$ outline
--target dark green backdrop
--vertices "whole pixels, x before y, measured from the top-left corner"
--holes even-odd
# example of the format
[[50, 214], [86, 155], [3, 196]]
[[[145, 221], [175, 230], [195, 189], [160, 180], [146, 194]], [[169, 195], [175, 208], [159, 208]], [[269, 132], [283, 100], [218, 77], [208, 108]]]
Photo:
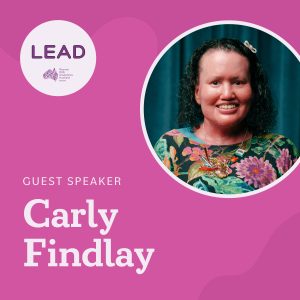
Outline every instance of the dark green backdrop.
[[151, 76], [146, 90], [144, 106], [145, 122], [150, 141], [153, 145], [163, 133], [171, 129], [178, 128], [177, 120], [178, 100], [178, 92], [179, 82], [185, 67], [189, 60], [194, 50], [205, 41], [217, 38], [235, 38], [243, 41], [248, 40], [257, 50], [257, 54], [267, 74], [275, 105], [278, 111], [277, 120], [277, 125], [272, 132], [282, 134], [288, 137], [300, 148], [300, 65], [298, 60], [289, 49], [275, 38], [264, 32], [254, 28], [240, 25], [217, 25], [205, 28], [194, 32], [183, 38], [170, 48], [163, 56], [155, 67]]

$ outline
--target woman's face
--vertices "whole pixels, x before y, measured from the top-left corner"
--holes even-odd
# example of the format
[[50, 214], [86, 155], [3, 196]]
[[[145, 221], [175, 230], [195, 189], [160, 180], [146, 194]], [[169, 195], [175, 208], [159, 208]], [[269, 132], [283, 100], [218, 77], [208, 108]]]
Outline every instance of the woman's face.
[[218, 49], [213, 49], [206, 52], [202, 57], [199, 64], [199, 75], [198, 83], [195, 90], [195, 98], [198, 104], [200, 104], [204, 117], [204, 121], [212, 126], [221, 126], [225, 128], [237, 128], [239, 124], [243, 121], [249, 111], [252, 97], [252, 91], [250, 83], [249, 62], [245, 57], [233, 51], [226, 51]]

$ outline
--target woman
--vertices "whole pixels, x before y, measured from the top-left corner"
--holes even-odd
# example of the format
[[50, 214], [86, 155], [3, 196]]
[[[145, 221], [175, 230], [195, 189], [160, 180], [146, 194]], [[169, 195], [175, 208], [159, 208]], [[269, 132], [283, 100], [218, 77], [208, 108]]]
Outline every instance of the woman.
[[224, 194], [234, 194], [247, 192], [264, 187], [284, 174], [295, 162], [299, 155], [295, 145], [284, 136], [270, 133], [275, 117], [270, 90], [265, 75], [256, 55], [256, 49], [248, 42], [243, 43], [237, 40], [229, 39], [221, 39], [207, 42], [195, 50], [182, 81], [180, 92], [179, 115], [179, 125], [184, 128], [169, 131], [161, 137], [155, 146], [156, 152], [167, 168], [184, 181], [201, 190]]

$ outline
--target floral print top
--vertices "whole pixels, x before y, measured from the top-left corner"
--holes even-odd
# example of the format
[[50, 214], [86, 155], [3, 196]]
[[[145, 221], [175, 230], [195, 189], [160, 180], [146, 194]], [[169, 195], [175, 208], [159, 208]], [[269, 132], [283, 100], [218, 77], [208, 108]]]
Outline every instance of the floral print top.
[[[189, 184], [201, 190], [222, 194], [235, 194], [246, 193], [263, 187], [269, 184], [284, 174], [296, 161], [299, 156], [296, 146], [288, 139], [281, 135], [271, 133], [255, 136], [241, 144], [229, 145], [222, 146], [216, 145], [207, 145], [193, 134], [189, 128], [170, 130], [160, 138], [154, 147], [157, 154], [166, 167], [178, 177]], [[239, 152], [242, 147], [244, 151], [241, 155]]]

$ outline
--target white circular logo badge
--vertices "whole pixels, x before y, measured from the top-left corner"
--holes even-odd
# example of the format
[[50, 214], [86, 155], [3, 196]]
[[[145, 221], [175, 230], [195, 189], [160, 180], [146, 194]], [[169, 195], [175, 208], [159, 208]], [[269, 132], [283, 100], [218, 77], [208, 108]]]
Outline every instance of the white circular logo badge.
[[90, 79], [94, 71], [96, 64], [96, 53], [94, 45], [90, 37], [82, 28], [75, 24], [67, 21], [58, 20], [54, 20], [43, 23], [35, 28], [29, 33], [24, 42], [21, 49], [20, 58], [21, 67], [24, 75], [27, 80], [34, 88], [43, 93], [52, 96], [65, 96], [76, 92], [85, 86]]

